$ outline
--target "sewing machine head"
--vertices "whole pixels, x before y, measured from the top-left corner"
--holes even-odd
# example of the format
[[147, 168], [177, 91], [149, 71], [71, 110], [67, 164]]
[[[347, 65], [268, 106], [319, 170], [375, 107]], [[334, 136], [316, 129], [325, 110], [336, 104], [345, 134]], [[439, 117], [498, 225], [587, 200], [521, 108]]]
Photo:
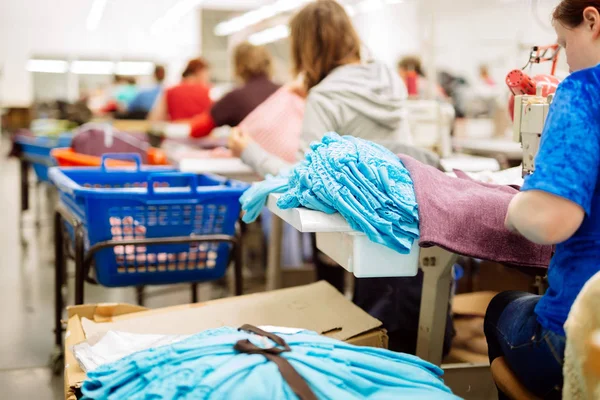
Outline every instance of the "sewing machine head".
[[534, 173], [535, 167], [534, 161], [538, 151], [545, 122], [553, 96], [552, 94], [546, 97], [526, 95], [515, 96], [514, 114], [513, 137], [515, 141], [521, 142], [523, 150], [523, 158], [522, 162], [523, 170], [523, 176]]
[[549, 46], [536, 46], [532, 48], [529, 60], [524, 69], [532, 65], [547, 61], [552, 61], [551, 75], [537, 75], [532, 78], [521, 70], [514, 70], [509, 73], [506, 79], [506, 83], [513, 95], [509, 102], [509, 109], [514, 119], [513, 136], [515, 141], [521, 142], [523, 150], [523, 177], [535, 171], [534, 161], [538, 151], [544, 126], [550, 105], [559, 83], [558, 79], [554, 76], [558, 54], [560, 48], [557, 44]]

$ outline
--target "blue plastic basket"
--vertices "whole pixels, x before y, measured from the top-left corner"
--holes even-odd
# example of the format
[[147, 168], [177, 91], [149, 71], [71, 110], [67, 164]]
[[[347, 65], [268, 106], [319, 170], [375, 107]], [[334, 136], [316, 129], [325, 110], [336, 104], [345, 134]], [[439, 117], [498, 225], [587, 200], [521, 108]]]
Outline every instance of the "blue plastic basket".
[[[108, 240], [121, 240], [219, 234], [234, 236], [236, 223], [240, 212], [239, 197], [249, 185], [215, 176], [189, 174], [162, 167], [141, 167], [139, 154], [107, 154], [102, 157], [102, 166], [98, 168], [51, 168], [49, 174], [51, 180], [58, 187], [61, 201], [82, 222], [85, 233], [86, 248]], [[107, 287], [196, 282], [218, 279], [225, 274], [232, 245], [225, 243], [201, 243], [197, 244], [169, 244], [141, 246], [130, 245], [104, 249], [95, 253], [95, 268], [97, 281]], [[128, 169], [107, 169], [104, 162], [109, 158], [135, 160], [136, 167]]]
[[50, 154], [52, 149], [62, 147], [69, 147], [71, 143], [72, 137], [72, 133], [65, 133], [58, 136], [39, 136], [33, 137], [20, 135], [15, 138], [15, 142], [21, 146], [22, 155], [26, 160], [30, 162], [37, 176], [39, 181], [48, 182], [48, 168], [56, 165]]

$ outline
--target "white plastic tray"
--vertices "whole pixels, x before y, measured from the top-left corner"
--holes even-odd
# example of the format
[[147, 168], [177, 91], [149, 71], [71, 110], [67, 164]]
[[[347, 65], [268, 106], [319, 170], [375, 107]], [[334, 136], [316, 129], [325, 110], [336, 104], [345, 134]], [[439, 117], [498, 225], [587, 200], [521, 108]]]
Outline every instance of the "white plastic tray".
[[266, 205], [270, 211], [301, 232], [316, 233], [317, 247], [336, 262], [359, 278], [374, 277], [401, 277], [416, 276], [419, 265], [419, 248], [417, 241], [409, 254], [401, 254], [385, 246], [370, 241], [365, 234], [353, 230], [342, 216], [338, 214], [328, 214], [303, 208], [297, 208], [286, 210], [279, 209], [276, 203], [281, 194], [271, 194]]

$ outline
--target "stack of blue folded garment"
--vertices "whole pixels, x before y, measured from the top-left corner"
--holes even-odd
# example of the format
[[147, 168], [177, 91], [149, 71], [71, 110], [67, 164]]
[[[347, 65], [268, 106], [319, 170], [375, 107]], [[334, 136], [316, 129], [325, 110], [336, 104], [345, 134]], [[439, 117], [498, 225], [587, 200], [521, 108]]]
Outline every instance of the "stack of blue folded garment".
[[[83, 399], [245, 399], [276, 399], [281, 400], [298, 398], [286, 382], [276, 364], [261, 354], [245, 354], [233, 349], [236, 342], [248, 340], [254, 345], [261, 348], [281, 347], [262, 336], [225, 327], [206, 331], [174, 344], [136, 353], [114, 363], [105, 365], [89, 373], [82, 387]], [[289, 350], [281, 354], [308, 385], [317, 399], [411, 399], [454, 400], [458, 399], [443, 382], [441, 369], [416, 357], [381, 349], [354, 346], [307, 331], [278, 335], [289, 345]]]
[[407, 170], [393, 153], [381, 146], [374, 143], [350, 136], [342, 137], [335, 133], [329, 133], [319, 142], [313, 143], [306, 159], [295, 167], [291, 172], [287, 171], [276, 177], [270, 177], [264, 182], [254, 185], [241, 197], [242, 207], [247, 213], [243, 221], [250, 222], [257, 217], [269, 193], [284, 193], [277, 203], [280, 208], [285, 209], [302, 206], [327, 213], [339, 212], [348, 222], [353, 229], [363, 232], [374, 242], [384, 245], [403, 254], [409, 253], [415, 240], [419, 238], [418, 219], [418, 209], [412, 180]]

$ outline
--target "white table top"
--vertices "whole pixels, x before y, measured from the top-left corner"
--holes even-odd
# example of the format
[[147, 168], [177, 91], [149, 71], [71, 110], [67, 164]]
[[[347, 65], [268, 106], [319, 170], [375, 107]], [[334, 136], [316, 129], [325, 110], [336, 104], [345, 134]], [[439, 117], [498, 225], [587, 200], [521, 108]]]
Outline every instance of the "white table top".
[[453, 145], [458, 151], [462, 150], [476, 153], [484, 155], [490, 155], [501, 154], [512, 160], [521, 160], [523, 153], [520, 143], [511, 140], [507, 138], [497, 139], [457, 138], [453, 138]]
[[238, 158], [189, 158], [180, 160], [179, 164], [179, 168], [182, 172], [201, 173], [206, 173], [218, 175], [233, 179], [249, 182], [261, 180], [260, 176], [257, 176], [253, 169], [246, 165]]
[[440, 162], [445, 171], [450, 172], [456, 169], [466, 172], [475, 172], [488, 171], [495, 172], [500, 170], [499, 162], [493, 158], [480, 157], [463, 154], [456, 154], [442, 159], [441, 158]]

